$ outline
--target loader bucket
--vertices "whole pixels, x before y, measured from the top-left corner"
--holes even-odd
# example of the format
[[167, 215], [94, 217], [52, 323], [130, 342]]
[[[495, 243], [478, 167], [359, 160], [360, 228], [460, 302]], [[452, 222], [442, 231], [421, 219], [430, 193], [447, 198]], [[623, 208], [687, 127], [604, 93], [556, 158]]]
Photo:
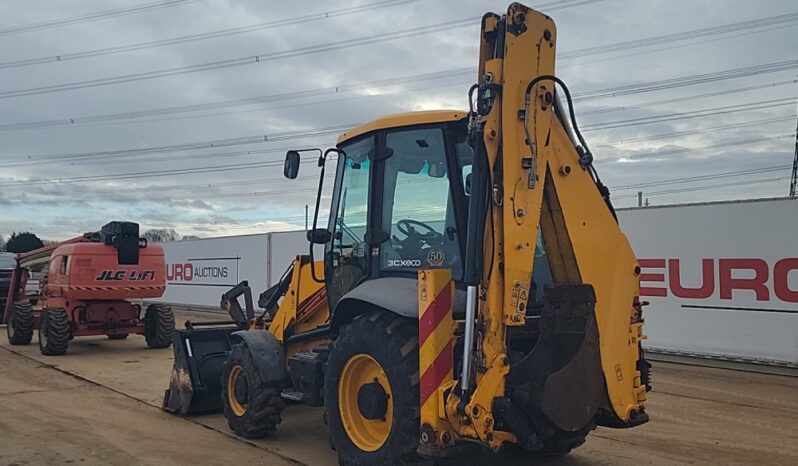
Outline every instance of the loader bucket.
[[176, 329], [173, 333], [174, 364], [171, 375], [169, 388], [165, 391], [162, 409], [175, 414], [188, 415], [217, 412], [222, 410], [221, 391], [221, 377], [225, 354], [231, 348], [230, 335], [242, 328], [232, 323], [222, 323], [216, 322], [216, 326], [203, 328], [197, 324], [188, 324], [186, 329]]

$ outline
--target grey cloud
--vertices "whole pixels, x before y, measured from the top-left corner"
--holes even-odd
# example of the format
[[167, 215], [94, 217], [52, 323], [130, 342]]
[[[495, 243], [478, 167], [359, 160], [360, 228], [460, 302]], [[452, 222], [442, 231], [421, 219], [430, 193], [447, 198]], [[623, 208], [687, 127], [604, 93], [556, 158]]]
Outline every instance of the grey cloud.
[[[301, 179], [291, 183], [281, 179], [280, 167], [236, 171], [83, 183], [0, 185], [0, 219], [14, 216], [15, 225], [32, 224], [56, 238], [84, 228], [91, 229], [120, 214], [150, 227], [176, 227], [180, 233], [230, 234], [257, 231], [287, 223], [303, 227], [304, 205], [315, 203], [316, 171], [311, 162], [302, 166]], [[74, 91], [0, 100], [0, 124], [140, 110], [306, 90], [477, 65], [478, 25], [435, 34], [239, 67]], [[174, 118], [1, 132], [0, 160], [26, 155], [80, 152], [150, 146], [310, 129], [365, 121], [383, 114], [425, 108], [432, 105], [465, 108], [469, 77], [435, 82], [408, 83], [378, 90], [383, 94], [368, 96], [368, 90], [184, 115]], [[4, 70], [0, 75], [0, 89], [9, 90], [189, 65], [228, 58], [303, 47], [480, 15], [488, 10], [500, 11], [509, 2], [459, 1], [416, 1], [402, 6], [295, 26], [91, 59]], [[208, 0], [162, 11], [8, 36], [0, 62], [140, 42], [275, 20], [349, 6], [353, 2], [279, 2]], [[794, 26], [671, 49], [663, 47], [564, 61], [558, 71], [574, 92], [752, 65], [793, 58]], [[749, 2], [688, 1], [646, 2], [615, 0], [552, 12], [558, 27], [559, 49], [563, 51], [790, 12], [795, 6], [789, 1]], [[788, 163], [793, 153], [789, 139], [748, 146], [687, 153], [630, 163], [608, 163], [597, 165], [607, 184], [612, 186]], [[201, 157], [234, 150], [225, 148], [141, 156], [117, 156], [89, 163], [60, 163], [0, 168], [0, 184], [10, 179], [51, 179], [281, 160], [281, 153]], [[597, 159], [703, 146], [791, 132], [795, 122], [777, 124], [596, 148]], [[652, 135], [717, 126], [794, 113], [792, 107], [589, 132], [585, 134], [592, 146]], [[641, 109], [580, 117], [582, 125], [796, 95], [796, 85]], [[22, 0], [9, 0], [1, 6], [5, 25], [15, 25], [124, 6], [123, 0], [49, 4], [39, 9]], [[633, 96], [588, 101], [577, 105], [577, 113], [795, 77], [795, 71]], [[650, 196], [657, 203], [781, 195], [787, 183], [773, 183]], [[321, 146], [335, 141], [334, 135], [250, 145], [244, 149]], [[631, 205], [635, 199], [620, 198], [632, 191], [618, 191], [618, 205]], [[38, 213], [35, 219], [23, 217], [25, 207]], [[768, 174], [729, 179], [742, 181], [772, 175]], [[0, 222], [0, 234], [8, 235], [7, 222]], [[701, 185], [695, 183], [674, 185], [672, 189]], [[174, 186], [203, 186], [183, 189], [165, 189]]]

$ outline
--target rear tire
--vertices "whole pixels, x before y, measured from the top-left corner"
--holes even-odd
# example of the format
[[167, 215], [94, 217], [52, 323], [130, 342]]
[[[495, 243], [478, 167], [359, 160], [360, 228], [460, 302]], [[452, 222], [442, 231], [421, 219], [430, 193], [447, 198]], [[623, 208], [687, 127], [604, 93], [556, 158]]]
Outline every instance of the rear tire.
[[563, 456], [568, 454], [574, 449], [585, 443], [587, 435], [596, 428], [594, 424], [590, 425], [576, 432], [566, 432], [562, 431], [557, 433], [552, 437], [544, 441], [544, 448], [537, 453], [542, 456], [555, 457]]
[[127, 338], [128, 336], [128, 334], [124, 333], [126, 334], [115, 334], [107, 335], [108, 339], [113, 340], [123, 340]]
[[596, 428], [594, 424], [591, 424], [575, 432], [560, 431], [556, 432], [552, 437], [543, 440], [543, 448], [535, 451], [526, 449], [519, 445], [509, 445], [505, 444], [508, 451], [519, 457], [559, 457], [567, 455], [574, 449], [585, 443], [587, 435]]
[[419, 460], [416, 451], [419, 444], [419, 427], [420, 423], [418, 357], [418, 329], [416, 320], [403, 318], [389, 312], [374, 312], [359, 317], [352, 323], [341, 327], [338, 338], [331, 344], [325, 380], [325, 404], [333, 447], [338, 452], [340, 465], [389, 465], [404, 464]]
[[281, 413], [284, 408], [284, 403], [281, 397], [282, 388], [280, 384], [270, 384], [264, 381], [247, 345], [242, 342], [233, 345], [224, 362], [221, 379], [222, 393], [222, 401], [229, 428], [237, 435], [248, 439], [264, 437], [275, 431], [282, 420]]
[[9, 343], [13, 345], [25, 345], [30, 344], [32, 340], [34, 323], [31, 304], [28, 302], [20, 301], [14, 303], [7, 324], [7, 334]]
[[50, 356], [63, 355], [67, 350], [71, 334], [71, 327], [65, 310], [60, 308], [53, 308], [51, 309], [45, 309], [42, 313], [39, 331], [39, 346], [41, 354]]
[[158, 303], [148, 306], [145, 315], [145, 324], [144, 333], [146, 341], [148, 347], [157, 349], [170, 347], [172, 340], [172, 336], [175, 326], [175, 319], [174, 314], [170, 306]]

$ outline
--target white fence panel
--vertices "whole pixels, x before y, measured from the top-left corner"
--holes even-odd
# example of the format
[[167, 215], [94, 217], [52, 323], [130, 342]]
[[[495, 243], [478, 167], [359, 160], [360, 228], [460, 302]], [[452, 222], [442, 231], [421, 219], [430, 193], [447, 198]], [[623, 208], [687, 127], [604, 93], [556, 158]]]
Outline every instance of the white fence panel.
[[645, 330], [649, 337], [646, 346], [664, 350], [798, 365], [798, 201], [789, 199], [759, 200], [626, 209], [619, 212], [620, 222], [635, 250], [642, 268], [641, 295], [652, 304], [644, 310], [646, 322]]

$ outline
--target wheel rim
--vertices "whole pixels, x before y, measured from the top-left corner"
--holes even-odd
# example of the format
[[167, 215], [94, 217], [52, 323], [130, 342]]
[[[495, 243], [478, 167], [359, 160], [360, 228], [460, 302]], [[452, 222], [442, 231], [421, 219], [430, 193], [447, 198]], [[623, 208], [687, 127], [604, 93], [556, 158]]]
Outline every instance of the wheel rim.
[[[340, 417], [344, 428], [349, 438], [355, 446], [364, 451], [376, 451], [386, 442], [390, 434], [393, 418], [392, 394], [391, 387], [384, 369], [372, 356], [360, 353], [353, 356], [347, 362], [342, 371], [338, 387], [338, 394]], [[372, 384], [378, 384], [387, 399], [383, 418], [369, 419], [364, 413], [358, 396], [366, 386], [376, 386]]]
[[227, 384], [227, 401], [234, 415], [238, 417], [243, 416], [246, 412], [247, 408], [246, 397], [241, 397], [242, 392], [246, 387], [246, 378], [242, 368], [238, 365], [233, 367], [228, 377]]

